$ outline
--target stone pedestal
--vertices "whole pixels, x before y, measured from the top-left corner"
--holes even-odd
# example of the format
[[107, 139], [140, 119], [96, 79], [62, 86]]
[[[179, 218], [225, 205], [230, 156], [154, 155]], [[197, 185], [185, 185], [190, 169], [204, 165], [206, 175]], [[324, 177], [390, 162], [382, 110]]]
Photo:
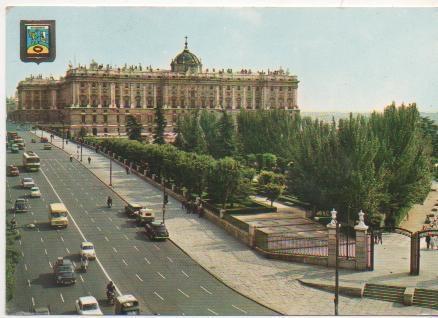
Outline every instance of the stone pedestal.
[[335, 267], [336, 265], [336, 225], [330, 224], [327, 225], [328, 231], [328, 266], [331, 267]]

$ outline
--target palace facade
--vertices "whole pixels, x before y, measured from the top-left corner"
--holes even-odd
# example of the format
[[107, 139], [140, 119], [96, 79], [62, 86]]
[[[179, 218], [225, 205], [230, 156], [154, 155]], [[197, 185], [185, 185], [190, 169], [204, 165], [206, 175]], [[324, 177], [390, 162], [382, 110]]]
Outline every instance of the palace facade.
[[50, 128], [65, 130], [75, 136], [83, 126], [91, 135], [125, 135], [125, 124], [127, 115], [132, 115], [142, 122], [144, 134], [149, 134], [153, 131], [155, 115], [154, 109], [159, 105], [163, 106], [167, 122], [167, 131], [172, 132], [179, 114], [196, 108], [214, 111], [225, 109], [232, 112], [242, 108], [250, 110], [259, 109], [285, 109], [293, 111], [298, 110], [297, 101], [297, 92], [298, 82], [297, 78], [282, 70], [263, 72], [254, 72], [245, 68], [236, 72], [232, 70], [203, 69], [200, 59], [189, 51], [186, 38], [184, 50], [171, 61], [171, 70], [152, 69], [152, 67], [132, 66], [115, 67], [99, 64], [93, 60], [88, 67], [80, 65], [74, 67], [70, 64], [65, 76], [58, 79], [31, 76], [19, 82], [17, 89], [18, 101], [17, 110], [8, 116], [13, 120], [33, 123]]

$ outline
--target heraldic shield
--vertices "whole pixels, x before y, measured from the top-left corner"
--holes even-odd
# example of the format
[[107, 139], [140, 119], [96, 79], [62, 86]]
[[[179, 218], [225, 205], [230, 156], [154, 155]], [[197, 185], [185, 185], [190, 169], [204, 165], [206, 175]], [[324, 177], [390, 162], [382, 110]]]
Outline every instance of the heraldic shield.
[[22, 20], [20, 24], [20, 57], [23, 62], [35, 62], [38, 64], [42, 62], [50, 62], [54, 60], [56, 55], [55, 20]]

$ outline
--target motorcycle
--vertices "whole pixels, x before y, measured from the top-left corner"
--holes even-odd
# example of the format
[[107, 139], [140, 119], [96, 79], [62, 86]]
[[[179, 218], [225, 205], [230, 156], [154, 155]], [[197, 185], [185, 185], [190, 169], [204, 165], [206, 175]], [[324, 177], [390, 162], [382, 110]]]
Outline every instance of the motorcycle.
[[113, 291], [107, 290], [107, 299], [109, 304], [114, 305], [115, 297], [115, 292]]
[[88, 268], [89, 262], [88, 263], [88, 258], [82, 258], [81, 261], [80, 265], [80, 269], [82, 272], [86, 272]]

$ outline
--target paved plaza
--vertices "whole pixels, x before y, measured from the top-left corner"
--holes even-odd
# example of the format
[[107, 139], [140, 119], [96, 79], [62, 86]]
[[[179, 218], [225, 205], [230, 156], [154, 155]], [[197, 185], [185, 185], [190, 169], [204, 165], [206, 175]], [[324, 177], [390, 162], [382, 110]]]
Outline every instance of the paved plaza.
[[[176, 200], [171, 197], [166, 214], [166, 222], [172, 241], [209, 272], [240, 293], [273, 309], [287, 315], [333, 315], [333, 294], [301, 285], [297, 279], [334, 280], [334, 269], [318, 266], [266, 259], [261, 256], [214, 224], [193, 214], [186, 214]], [[438, 289], [438, 250], [428, 252], [422, 244], [420, 276], [409, 276], [409, 238], [396, 234], [385, 234], [382, 245], [376, 245], [375, 262], [375, 270], [370, 272], [359, 272], [347, 270], [340, 270], [340, 281], [346, 283], [357, 283], [372, 282], [391, 285], [410, 286]], [[399, 315], [438, 314], [438, 310], [416, 307], [407, 307], [399, 304], [364, 298], [341, 297], [339, 307], [340, 315]], [[133, 174], [127, 175], [124, 168], [114, 163], [112, 167], [113, 172], [112, 181], [114, 190], [124, 199], [131, 202], [140, 202], [150, 206], [148, 199], [162, 195], [160, 190], [146, 191], [144, 180]], [[109, 158], [83, 147], [83, 162], [86, 167], [105, 183], [109, 184]], [[70, 142], [64, 146], [65, 151], [77, 156], [77, 145]], [[57, 137], [53, 143], [60, 147], [62, 141]], [[160, 204], [152, 207], [159, 211]], [[86, 159], [91, 156], [91, 165]], [[417, 213], [427, 213], [419, 209]]]

